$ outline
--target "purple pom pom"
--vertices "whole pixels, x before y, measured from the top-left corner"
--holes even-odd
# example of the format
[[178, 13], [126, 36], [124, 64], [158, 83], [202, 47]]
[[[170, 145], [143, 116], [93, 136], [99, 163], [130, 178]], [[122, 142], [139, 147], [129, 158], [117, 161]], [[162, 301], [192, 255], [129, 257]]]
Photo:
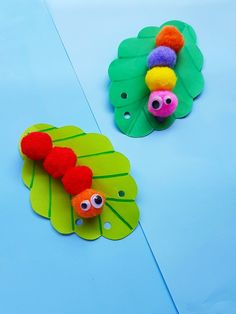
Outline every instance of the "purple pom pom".
[[148, 67], [151, 68], [157, 66], [166, 66], [172, 68], [175, 66], [176, 60], [176, 55], [175, 51], [168, 47], [162, 46], [160, 46], [156, 48], [149, 54], [148, 59]]

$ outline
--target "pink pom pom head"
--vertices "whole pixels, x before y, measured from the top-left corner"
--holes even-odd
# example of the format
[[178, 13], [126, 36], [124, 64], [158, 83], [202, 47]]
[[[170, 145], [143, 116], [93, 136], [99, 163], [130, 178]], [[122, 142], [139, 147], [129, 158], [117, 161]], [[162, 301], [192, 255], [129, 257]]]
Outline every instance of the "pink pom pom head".
[[162, 91], [154, 91], [150, 94], [148, 102], [148, 110], [153, 116], [161, 118], [166, 118], [172, 115], [176, 109], [176, 108], [178, 104], [178, 100], [177, 96], [173, 93], [169, 91], [165, 90], [160, 90]]

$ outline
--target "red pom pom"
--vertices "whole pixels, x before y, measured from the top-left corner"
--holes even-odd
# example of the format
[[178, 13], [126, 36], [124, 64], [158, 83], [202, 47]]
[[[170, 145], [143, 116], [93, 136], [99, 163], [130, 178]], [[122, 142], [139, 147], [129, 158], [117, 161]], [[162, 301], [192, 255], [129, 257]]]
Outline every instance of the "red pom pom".
[[52, 177], [56, 179], [64, 175], [68, 170], [76, 165], [77, 157], [75, 154], [72, 149], [63, 147], [54, 147], [49, 153], [44, 161], [43, 165], [45, 169]]
[[65, 174], [62, 179], [62, 182], [67, 193], [74, 195], [78, 194], [87, 189], [91, 188], [92, 184], [92, 178], [93, 174], [90, 168], [89, 168], [85, 166], [78, 166], [68, 170]]
[[172, 49], [177, 53], [180, 51], [184, 44], [184, 39], [182, 35], [176, 27], [172, 26], [166, 26], [162, 28], [162, 29], [159, 33], [156, 38], [156, 46], [166, 46]]
[[22, 138], [21, 143], [21, 147], [22, 153], [32, 160], [44, 160], [52, 148], [52, 142], [51, 138], [47, 133], [39, 132], [32, 132]]

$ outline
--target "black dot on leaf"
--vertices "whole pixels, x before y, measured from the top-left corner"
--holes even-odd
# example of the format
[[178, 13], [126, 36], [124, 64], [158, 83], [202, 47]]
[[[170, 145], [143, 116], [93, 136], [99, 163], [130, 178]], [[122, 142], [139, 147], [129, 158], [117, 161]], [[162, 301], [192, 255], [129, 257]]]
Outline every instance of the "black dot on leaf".
[[125, 192], [122, 190], [121, 189], [118, 193], [118, 194], [120, 197], [124, 197], [125, 196]]

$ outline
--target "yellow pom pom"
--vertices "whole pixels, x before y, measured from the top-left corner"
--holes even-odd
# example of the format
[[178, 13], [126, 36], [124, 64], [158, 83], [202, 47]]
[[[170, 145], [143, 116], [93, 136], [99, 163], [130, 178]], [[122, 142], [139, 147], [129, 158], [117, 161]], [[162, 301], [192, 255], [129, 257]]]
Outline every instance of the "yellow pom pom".
[[145, 81], [148, 87], [151, 91], [158, 90], [172, 90], [175, 86], [177, 79], [175, 72], [170, 68], [168, 67], [154, 67], [149, 70], [148, 71], [145, 78]]

